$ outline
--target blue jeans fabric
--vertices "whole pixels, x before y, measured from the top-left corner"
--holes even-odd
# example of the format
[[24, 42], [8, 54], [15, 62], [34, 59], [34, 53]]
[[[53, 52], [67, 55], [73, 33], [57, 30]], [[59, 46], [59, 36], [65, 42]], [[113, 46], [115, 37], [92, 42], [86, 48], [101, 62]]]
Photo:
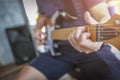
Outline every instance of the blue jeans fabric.
[[[49, 52], [42, 54], [37, 58], [33, 60], [30, 64], [30, 65], [34, 67], [44, 74], [48, 79], [49, 80], [56, 80], [66, 73], [70, 72], [72, 70], [77, 67], [81, 68], [80, 69], [80, 78], [78, 79], [83, 80], [120, 80], [120, 77], [117, 75], [120, 75], [120, 67], [117, 67], [118, 68], [116, 69], [115, 69], [117, 65], [118, 66], [119, 61], [117, 61], [117, 63], [113, 61], [112, 62], [111, 64], [111, 60], [107, 59], [106, 59], [105, 55], [110, 56], [116, 60], [109, 50], [109, 46], [106, 46], [101, 50], [95, 53], [88, 54], [80, 53], [74, 49], [73, 48], [68, 42], [67, 42], [62, 45], [61, 46], [60, 51], [62, 52], [62, 56], [56, 57], [51, 56], [50, 52]], [[113, 69], [114, 69], [113, 71], [112, 69]], [[112, 65], [113, 64], [115, 65]]]
[[108, 45], [106, 45], [103, 49], [95, 53], [99, 56], [100, 56], [103, 61], [107, 64], [109, 69], [110, 69], [112, 76], [113, 80], [120, 80], [120, 62], [111, 51], [111, 47]]

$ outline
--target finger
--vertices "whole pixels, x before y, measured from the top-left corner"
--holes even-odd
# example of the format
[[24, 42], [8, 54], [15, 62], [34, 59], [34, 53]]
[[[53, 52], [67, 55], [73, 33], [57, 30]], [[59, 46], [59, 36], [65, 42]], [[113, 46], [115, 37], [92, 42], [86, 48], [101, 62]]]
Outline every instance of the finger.
[[81, 33], [80, 39], [82, 43], [84, 40], [84, 42], [89, 38], [91, 34], [88, 32], [83, 32], [85, 33]]
[[92, 41], [89, 39], [90, 35], [90, 33], [86, 32], [83, 33], [82, 32], [80, 38], [79, 43], [76, 44], [77, 46], [79, 44], [79, 47], [76, 46], [77, 51], [80, 47], [81, 51], [82, 51], [87, 54], [97, 51], [97, 50], [101, 48], [98, 47], [102, 44], [97, 42], [96, 43]]
[[86, 11], [84, 15], [85, 22], [88, 24], [98, 24], [98, 22], [92, 17], [88, 11]]
[[[83, 33], [85, 31], [85, 27], [78, 27], [76, 31], [74, 31], [73, 35], [74, 33], [73, 38], [74, 39], [76, 39], [72, 41], [75, 42], [76, 40], [75, 47], [76, 49], [81, 52], [88, 53], [91, 51], [87, 48], [83, 47], [77, 43], [82, 43], [80, 42], [84, 40], [79, 41], [81, 40], [79, 40], [81, 35], [82, 33], [83, 35], [82, 31]], [[84, 38], [86, 38], [90, 37], [90, 33], [86, 33], [88, 32], [84, 33], [84, 35], [87, 36]]]
[[79, 44], [80, 45], [83, 52], [88, 54], [89, 53], [90, 53], [94, 50], [91, 50], [91, 45], [93, 44], [90, 44], [90, 39], [89, 41], [90, 33], [86, 32], [85, 32], [83, 33], [82, 33], [80, 37], [78, 45]]
[[74, 31], [69, 35], [68, 40], [73, 47], [74, 48], [80, 52], [83, 52], [80, 47], [77, 43], [77, 42], [74, 38]]
[[37, 27], [41, 29], [45, 24], [46, 18], [46, 16], [44, 15], [40, 15], [42, 16], [39, 16], [37, 23]]
[[42, 40], [45, 40], [47, 38], [47, 34], [46, 33], [42, 33], [39, 35]]
[[[101, 47], [103, 43], [104, 42], [91, 42], [93, 41], [89, 42], [90, 43], [85, 45], [89, 48], [88, 49], [86, 52], [88, 54], [92, 52], [94, 52], [98, 51]], [[91, 47], [91, 45], [92, 45], [92, 46]]]
[[42, 42], [41, 40], [42, 44], [46, 44], [46, 40], [42, 40]]
[[78, 41], [74, 39], [74, 35], [72, 35], [76, 33], [72, 32], [70, 35], [68, 40], [73, 47], [78, 51], [84, 53], [82, 52], [86, 53], [90, 53], [91, 51], [91, 50], [78, 44], [79, 43], [81, 42], [78, 42]]
[[79, 27], [74, 31], [73, 32], [73, 38], [77, 40], [78, 40], [81, 34], [81, 33], [85, 31], [85, 27]]
[[46, 33], [46, 26], [43, 26], [41, 29], [42, 34], [43, 33]]
[[80, 43], [78, 44], [82, 46], [80, 47], [82, 47], [89, 50], [89, 48], [90, 50], [93, 44], [93, 42], [89, 39], [90, 35], [91, 34], [87, 32], [83, 32], [85, 33], [82, 33], [79, 40], [81, 41], [79, 41]]
[[84, 50], [82, 50], [86, 52], [84, 53], [89, 53], [98, 51], [101, 47], [103, 43], [104, 42], [94, 42], [92, 41], [88, 38], [90, 35], [86, 33], [83, 33], [82, 35], [82, 39], [81, 43], [79, 43]]
[[39, 45], [46, 44], [46, 40], [36, 40], [37, 44]]
[[36, 40], [37, 45], [42, 45], [42, 44], [41, 40]]
[[41, 35], [40, 33], [36, 33], [35, 35], [34, 33], [35, 39], [40, 40], [41, 40], [40, 34]]

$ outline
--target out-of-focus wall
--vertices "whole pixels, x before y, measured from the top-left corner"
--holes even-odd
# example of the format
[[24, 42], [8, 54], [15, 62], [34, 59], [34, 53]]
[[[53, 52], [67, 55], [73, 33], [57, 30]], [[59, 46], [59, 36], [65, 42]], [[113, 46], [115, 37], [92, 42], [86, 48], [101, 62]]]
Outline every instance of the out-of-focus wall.
[[35, 21], [37, 14], [37, 9], [36, 0], [23, 0], [23, 2], [27, 16], [29, 21], [30, 25], [35, 25], [36, 23], [36, 19]]
[[116, 14], [120, 14], [120, 0], [109, 0], [108, 2], [109, 4], [114, 6], [115, 12]]

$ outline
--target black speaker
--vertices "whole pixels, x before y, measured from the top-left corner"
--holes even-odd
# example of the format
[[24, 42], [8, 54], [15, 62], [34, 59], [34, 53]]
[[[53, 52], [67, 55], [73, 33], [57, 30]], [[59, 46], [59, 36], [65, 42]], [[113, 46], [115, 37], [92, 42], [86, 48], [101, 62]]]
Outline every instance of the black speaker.
[[25, 11], [22, 0], [0, 0], [0, 65], [6, 65], [14, 63], [18, 64], [22, 64], [30, 61], [34, 58], [36, 57], [36, 51], [34, 47], [33, 41], [29, 28], [31, 26], [28, 26], [28, 21], [27, 17], [25, 13]]
[[15, 28], [6, 29], [6, 31], [10, 45], [13, 53], [14, 59], [15, 57], [15, 63], [17, 64], [21, 64], [31, 61], [34, 57], [35, 59], [35, 55], [36, 56], [33, 42], [29, 29], [27, 25], [23, 25], [25, 26], [22, 26]]

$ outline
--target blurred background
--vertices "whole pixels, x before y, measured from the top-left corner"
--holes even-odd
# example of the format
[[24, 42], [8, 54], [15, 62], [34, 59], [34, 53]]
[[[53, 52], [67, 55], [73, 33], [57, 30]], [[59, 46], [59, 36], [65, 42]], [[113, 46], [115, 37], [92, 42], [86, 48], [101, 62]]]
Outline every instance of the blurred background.
[[[15, 75], [20, 71], [22, 67], [33, 59], [40, 55], [39, 54], [37, 51], [37, 47], [35, 41], [33, 37], [33, 31], [36, 25], [36, 20], [38, 16], [38, 12], [36, 2], [36, 0], [0, 0], [0, 29], [1, 27], [0, 32], [0, 80], [12, 80]], [[112, 17], [113, 14], [120, 14], [120, 0], [106, 0], [106, 1], [108, 4], [108, 8]], [[39, 48], [39, 50], [41, 53], [44, 52], [44, 48], [43, 46]], [[66, 80], [68, 79], [63, 79]], [[69, 78], [68, 80], [70, 80]]]

